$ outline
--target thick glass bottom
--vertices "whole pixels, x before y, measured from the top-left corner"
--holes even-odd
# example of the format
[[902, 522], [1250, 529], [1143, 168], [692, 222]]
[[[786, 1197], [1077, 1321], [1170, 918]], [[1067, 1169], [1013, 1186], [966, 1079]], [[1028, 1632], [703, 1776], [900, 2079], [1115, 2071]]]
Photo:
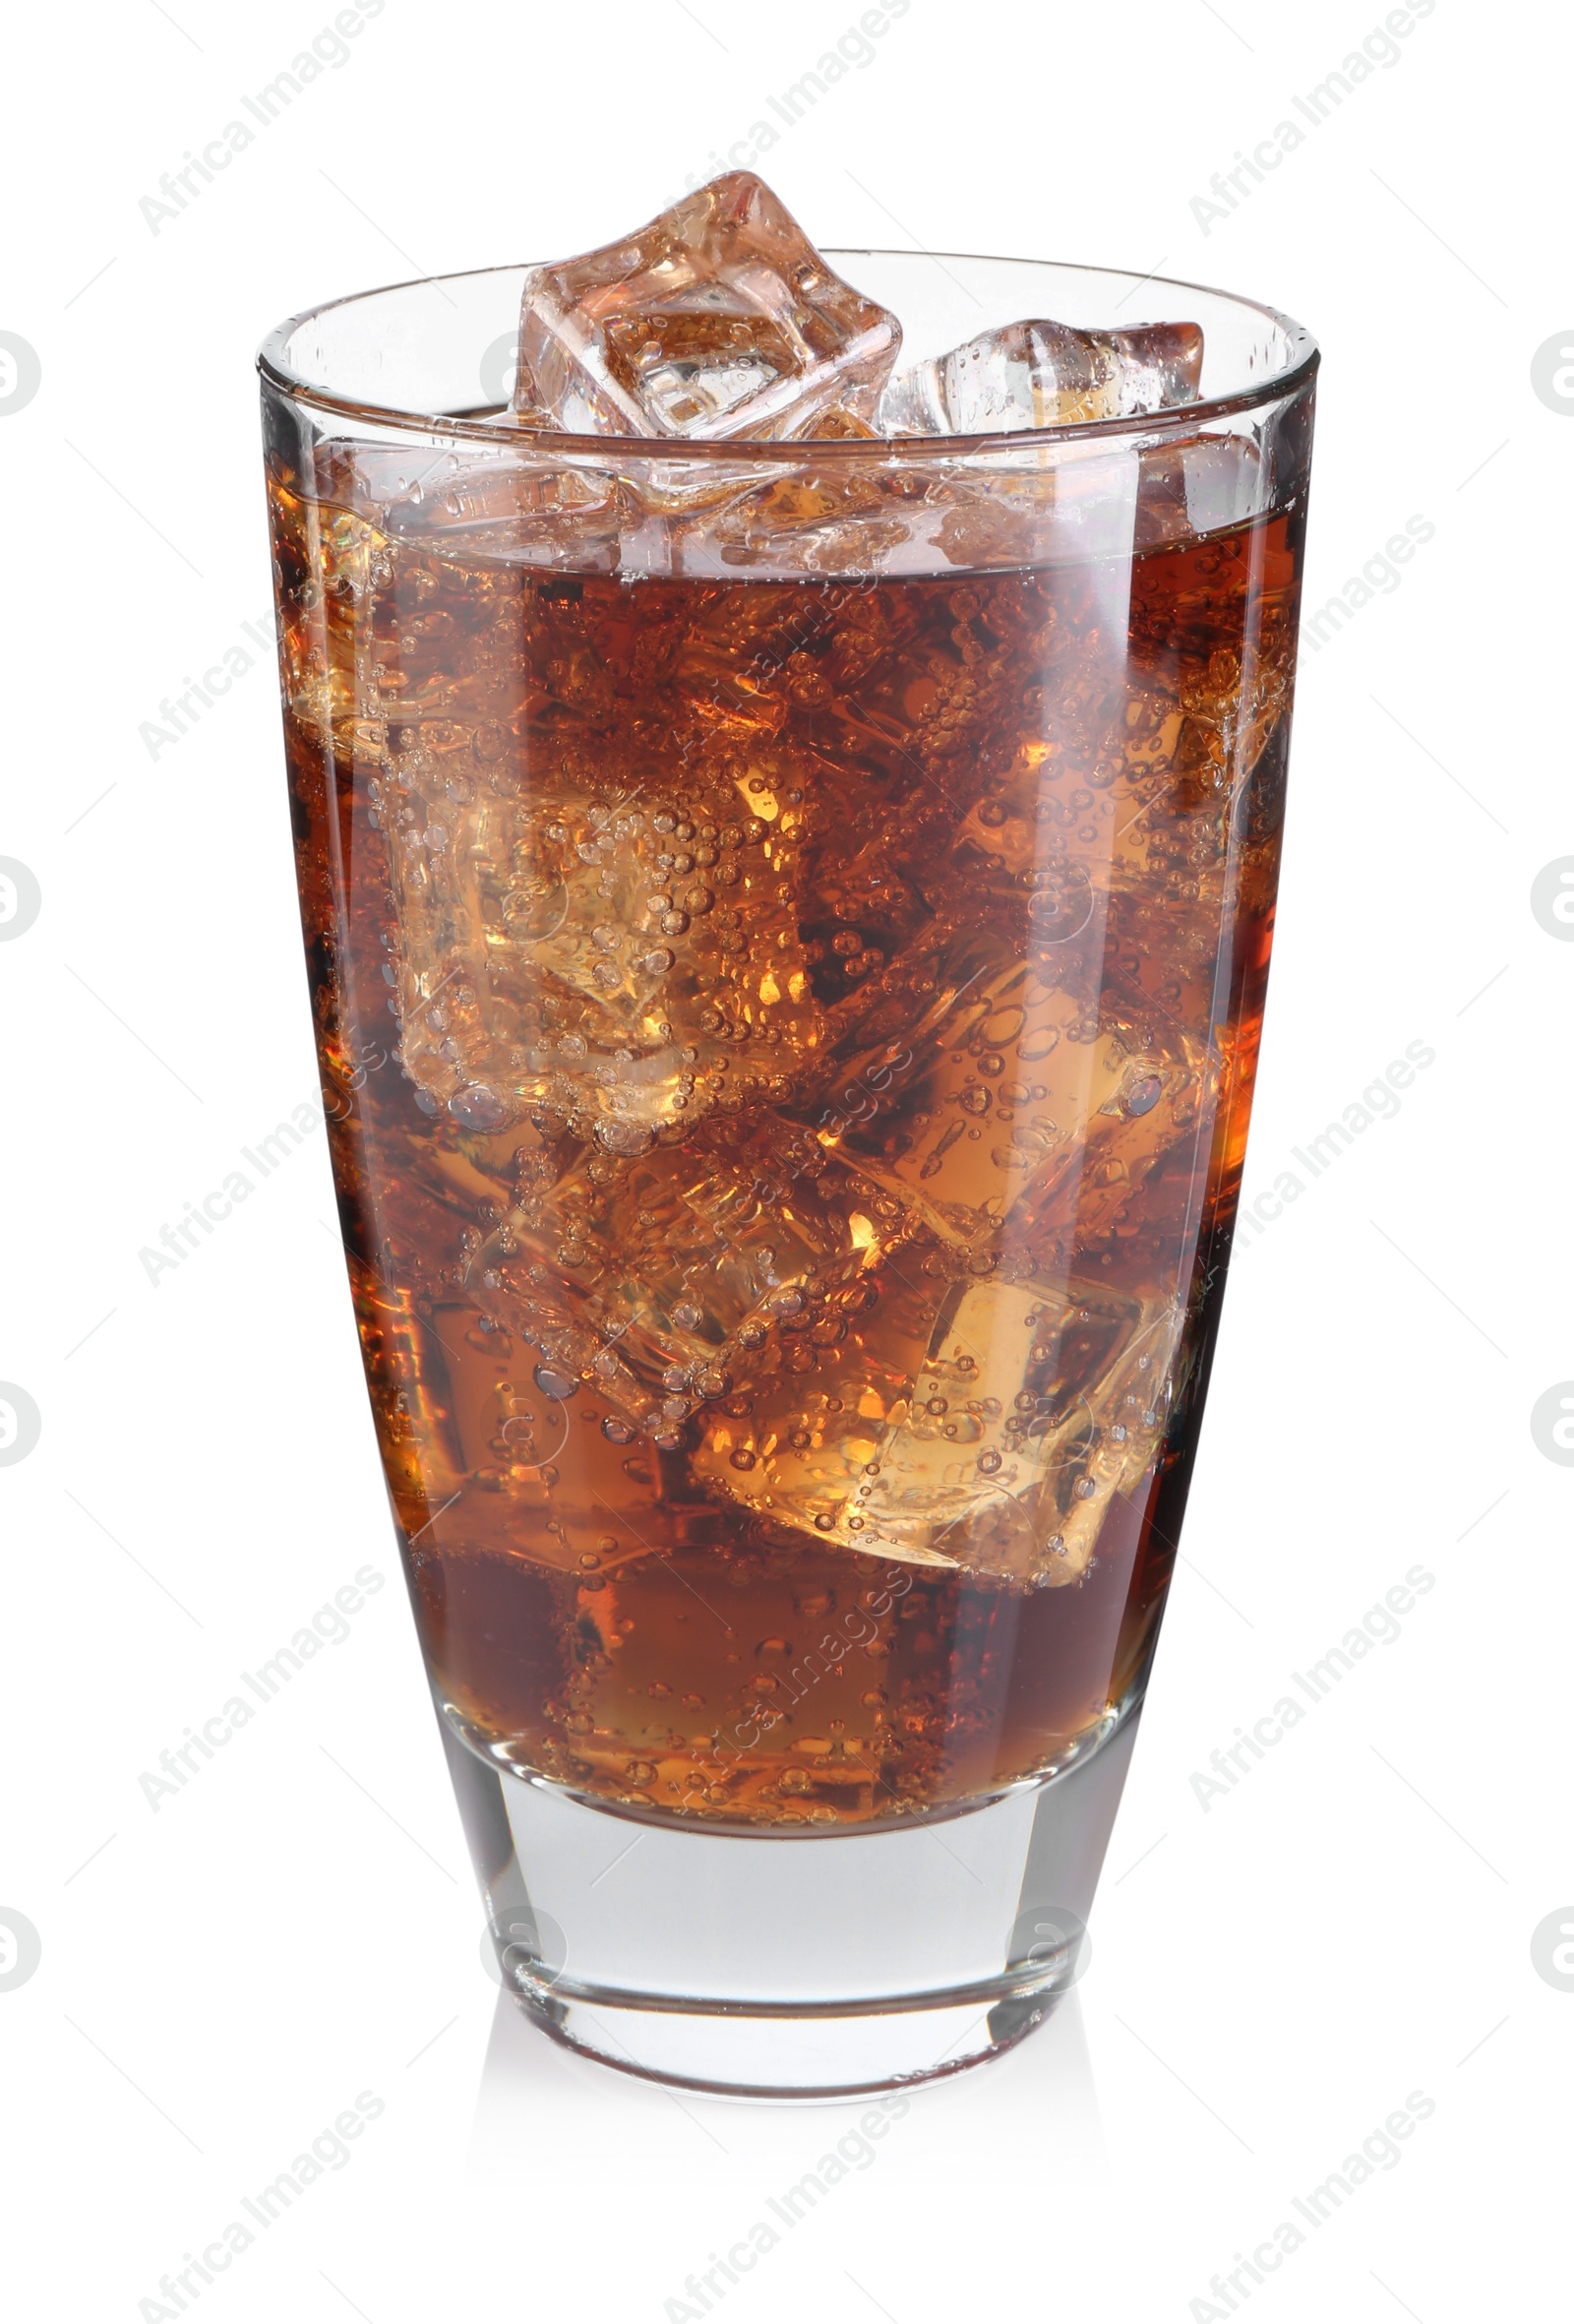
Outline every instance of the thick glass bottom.
[[1043, 2021], [1088, 1962], [1087, 1922], [1138, 1724], [1134, 1702], [1099, 1748], [1059, 1773], [936, 1822], [754, 1837], [632, 1818], [498, 1770], [441, 1722], [504, 1984], [544, 2033], [621, 2071], [729, 2097], [823, 2101], [941, 2077], [1004, 2052]]

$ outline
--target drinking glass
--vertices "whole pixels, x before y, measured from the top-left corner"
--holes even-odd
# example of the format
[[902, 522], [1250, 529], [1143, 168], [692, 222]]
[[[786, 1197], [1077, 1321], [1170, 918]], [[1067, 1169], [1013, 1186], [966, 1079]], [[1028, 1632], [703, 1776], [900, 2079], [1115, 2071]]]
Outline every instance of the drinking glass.
[[948, 2073], [1008, 2049], [1075, 1980], [1173, 1567], [1225, 1282], [1268, 971], [1291, 709], [1316, 352], [1302, 329], [1260, 305], [1182, 283], [1012, 260], [858, 251], [831, 262], [903, 319], [909, 359], [1027, 315], [1102, 330], [1189, 321], [1205, 335], [1198, 398], [1161, 411], [987, 437], [696, 442], [543, 434], [508, 409], [523, 268], [413, 282], [326, 305], [276, 330], [260, 357], [286, 746], [311, 997], [355, 1315], [414, 1613], [501, 1978], [545, 2032], [625, 2070], [733, 2094], [827, 2096]]

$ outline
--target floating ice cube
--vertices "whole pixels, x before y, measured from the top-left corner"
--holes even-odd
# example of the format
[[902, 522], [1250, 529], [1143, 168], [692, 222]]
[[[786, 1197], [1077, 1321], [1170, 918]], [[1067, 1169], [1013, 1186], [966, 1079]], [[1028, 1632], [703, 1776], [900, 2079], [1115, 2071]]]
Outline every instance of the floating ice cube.
[[[683, 572], [726, 577], [747, 568], [765, 574], [825, 577], [900, 570], [902, 549], [914, 536], [913, 511], [894, 493], [888, 466], [841, 461], [833, 468], [789, 471], [718, 502], [685, 529], [676, 560]], [[938, 560], [920, 555], [920, 569], [932, 567]]]
[[790, 903], [782, 899], [768, 822], [757, 816], [698, 826], [645, 801], [636, 780], [599, 796], [566, 781], [496, 790], [445, 747], [454, 722], [410, 720], [391, 729], [380, 791], [403, 948], [393, 973], [402, 1067], [429, 1100], [472, 1130], [497, 1131], [544, 1104], [614, 1153], [640, 1153], [659, 1131], [694, 1125], [757, 1064], [753, 1052], [734, 1066], [739, 1044], [768, 1033], [761, 1057], [814, 1057], [821, 1020]]
[[878, 1553], [1054, 1587], [1078, 1579], [1088, 1568], [1111, 1497], [1132, 1491], [1156, 1456], [1169, 1415], [1170, 1375], [1181, 1317], [1178, 1303], [1124, 1298], [1105, 1286], [1074, 1280], [1060, 1288], [994, 1281], [967, 1287], [936, 1335], [938, 1344], [916, 1385], [906, 1417], [880, 1447], [878, 1472], [858, 1505]]
[[870, 1341], [881, 1361], [856, 1351], [856, 1394], [839, 1396], [835, 1367], [819, 1368], [815, 1338], [848, 1326], [831, 1296], [819, 1320], [806, 1313], [785, 1361], [766, 1364], [744, 1396], [705, 1414], [691, 1469], [708, 1490], [769, 1520], [865, 1553], [1051, 1587], [1076, 1581], [1088, 1569], [1111, 1498], [1133, 1491], [1157, 1455], [1168, 1421], [1181, 1309], [1173, 1299], [1135, 1297], [1082, 1279], [1055, 1285], [960, 1278], [923, 1264], [921, 1242], [903, 1243], [897, 1264], [888, 1266], [877, 1232], [869, 1248], [880, 1317]]
[[[695, 1424], [697, 1475], [768, 1514], [774, 1482], [765, 1457], [808, 1426], [806, 1396], [822, 1407], [840, 1376], [850, 1380], [850, 1425], [871, 1410], [881, 1420], [921, 1365], [946, 1279], [923, 1275], [924, 1244], [896, 1222], [903, 1279], [871, 1276], [882, 1257], [885, 1204], [851, 1170], [830, 1167], [811, 1136], [764, 1109], [625, 1158], [549, 1130], [518, 1153], [520, 1200], [500, 1227], [470, 1252], [466, 1282], [481, 1306], [511, 1332], [550, 1348], [569, 1375], [590, 1380], [619, 1412], [654, 1434]], [[802, 1524], [841, 1497], [818, 1495], [799, 1513]], [[864, 1317], [878, 1311], [879, 1324], [866, 1348]]]
[[778, 199], [751, 172], [734, 172], [715, 179], [632, 234], [589, 254], [531, 270], [523, 292], [515, 410], [572, 433], [701, 438], [799, 436], [832, 403], [842, 406], [846, 425], [867, 428], [901, 340], [897, 319], [833, 275]]
[[882, 435], [980, 435], [1129, 416], [1195, 400], [1200, 377], [1204, 336], [1195, 324], [1164, 324], [1109, 333], [1079, 330], [1047, 320], [1025, 320], [984, 333], [955, 349], [903, 371], [887, 385], [877, 409], [877, 425]]
[[[1003, 1230], [1035, 1237], [1046, 1251], [1119, 1203], [1169, 1147], [1195, 1143], [1204, 1058], [1177, 1032], [1171, 1011], [1129, 1009], [1118, 1022], [1106, 1000], [1109, 896], [1073, 862], [1064, 858], [1028, 898], [983, 896], [984, 911], [1026, 921], [1027, 944], [1045, 946], [1038, 960], [1021, 958], [1013, 932], [930, 924], [921, 939], [938, 989], [928, 1010], [901, 1038], [842, 1049], [820, 1117], [820, 1138], [955, 1252], [972, 1254], [993, 1245]], [[911, 966], [902, 952], [892, 973]]]

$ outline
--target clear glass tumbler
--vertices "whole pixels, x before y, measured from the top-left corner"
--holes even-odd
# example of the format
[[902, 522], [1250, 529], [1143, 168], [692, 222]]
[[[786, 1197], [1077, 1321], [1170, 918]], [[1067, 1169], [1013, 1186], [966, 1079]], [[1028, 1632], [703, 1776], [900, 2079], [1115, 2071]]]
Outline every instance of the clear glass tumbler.
[[911, 357], [1026, 314], [1107, 329], [1184, 320], [1205, 333], [1200, 399], [1161, 413], [987, 438], [677, 443], [528, 433], [507, 411], [522, 268], [411, 283], [332, 304], [282, 326], [260, 358], [288, 764], [313, 1010], [365, 1370], [421, 1641], [503, 1977], [539, 2026], [614, 2066], [716, 2091], [829, 2096], [953, 2071], [1020, 2039], [1074, 1979], [1172, 1569], [1222, 1295], [1268, 970], [1290, 720], [1316, 349], [1287, 318], [1196, 286], [1015, 261], [855, 251], [831, 262], [903, 319]]

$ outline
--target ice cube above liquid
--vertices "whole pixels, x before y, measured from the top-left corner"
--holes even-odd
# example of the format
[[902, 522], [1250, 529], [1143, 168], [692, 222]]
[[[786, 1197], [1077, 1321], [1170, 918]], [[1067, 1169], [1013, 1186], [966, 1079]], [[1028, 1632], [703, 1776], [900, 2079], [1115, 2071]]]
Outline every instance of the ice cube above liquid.
[[977, 435], [1134, 416], [1195, 400], [1200, 381], [1204, 335], [1194, 323], [1163, 324], [1112, 332], [1086, 331], [1049, 320], [1025, 320], [983, 333], [945, 354], [909, 367], [889, 382], [877, 408], [876, 426], [880, 435]]
[[900, 345], [897, 318], [835, 275], [775, 195], [749, 171], [718, 177], [634, 232], [595, 251], [531, 271], [523, 292], [515, 409], [524, 419], [572, 433], [690, 438], [790, 438], [807, 434], [832, 403], [845, 415], [839, 426], [867, 426]]

